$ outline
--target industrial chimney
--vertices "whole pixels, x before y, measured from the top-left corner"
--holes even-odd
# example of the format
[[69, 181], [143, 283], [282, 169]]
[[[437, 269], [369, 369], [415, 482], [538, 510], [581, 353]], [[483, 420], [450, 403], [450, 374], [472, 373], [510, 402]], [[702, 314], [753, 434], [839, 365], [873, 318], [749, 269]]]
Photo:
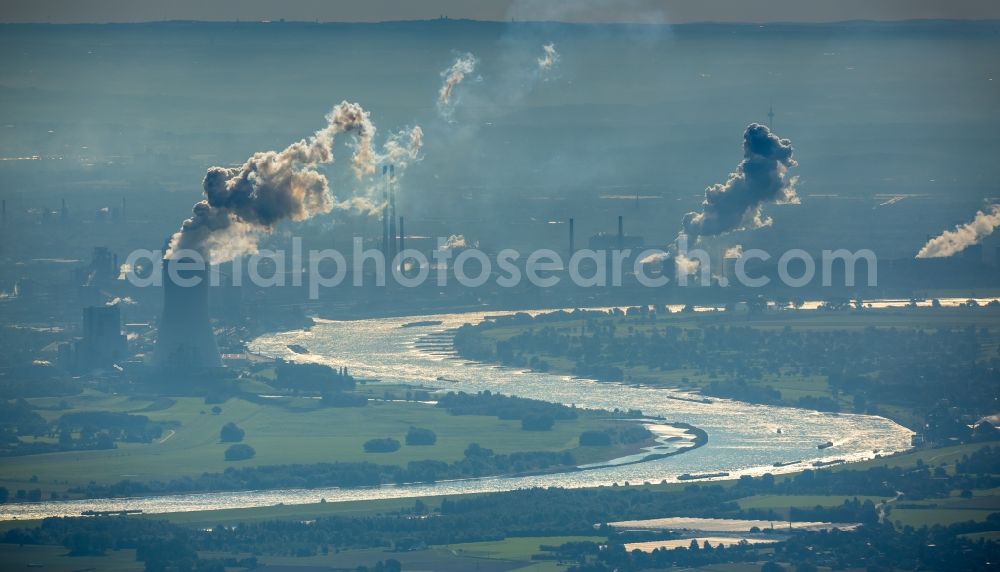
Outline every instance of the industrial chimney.
[[390, 258], [389, 234], [389, 200], [388, 165], [383, 165], [382, 171], [384, 187], [383, 188], [383, 201], [382, 224], [382, 232], [381, 241], [383, 254], [387, 260]]
[[569, 218], [569, 256], [572, 257], [575, 252], [575, 243], [574, 222], [574, 218]]
[[387, 260], [392, 260], [395, 255], [396, 242], [397, 238], [396, 223], [396, 199], [395, 186], [393, 185], [394, 173], [394, 164], [389, 164], [389, 178], [388, 182], [389, 186], [389, 219], [390, 223], [389, 232], [389, 251], [387, 254]]
[[196, 370], [221, 366], [221, 359], [213, 331], [209, 322], [208, 293], [208, 268], [194, 270], [174, 269], [179, 283], [171, 279], [169, 269], [171, 265], [192, 261], [183, 259], [176, 260], [164, 259], [162, 266], [162, 275], [164, 294], [164, 304], [154, 354], [154, 365], [164, 368]]
[[399, 248], [399, 252], [403, 252], [405, 249], [405, 240], [404, 217], [399, 215], [399, 235], [398, 240]]
[[619, 214], [618, 219], [617, 247], [619, 251], [623, 250], [624, 237], [623, 226], [623, 216]]

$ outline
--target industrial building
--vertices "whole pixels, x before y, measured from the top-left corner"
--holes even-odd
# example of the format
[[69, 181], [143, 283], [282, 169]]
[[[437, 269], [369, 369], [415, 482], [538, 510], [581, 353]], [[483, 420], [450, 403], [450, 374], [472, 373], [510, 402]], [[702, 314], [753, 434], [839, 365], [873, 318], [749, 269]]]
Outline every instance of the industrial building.
[[186, 262], [182, 260], [164, 259], [162, 269], [164, 303], [155, 347], [153, 365], [161, 369], [180, 370], [199, 370], [222, 367], [220, 352], [210, 323], [208, 290], [209, 284], [207, 269], [194, 270], [175, 268], [174, 273], [180, 279], [176, 282], [171, 279], [170, 265]]

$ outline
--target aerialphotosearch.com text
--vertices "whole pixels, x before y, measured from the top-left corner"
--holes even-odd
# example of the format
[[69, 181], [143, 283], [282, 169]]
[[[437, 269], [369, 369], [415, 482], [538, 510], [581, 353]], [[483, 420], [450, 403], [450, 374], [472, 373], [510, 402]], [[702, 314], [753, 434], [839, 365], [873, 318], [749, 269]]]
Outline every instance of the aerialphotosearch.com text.
[[699, 248], [688, 249], [683, 236], [670, 251], [656, 248], [599, 250], [579, 249], [566, 258], [554, 249], [537, 249], [525, 255], [509, 247], [491, 255], [477, 248], [448, 249], [446, 239], [440, 238], [430, 256], [417, 249], [404, 249], [388, 260], [382, 250], [365, 246], [360, 236], [354, 239], [350, 259], [337, 249], [310, 250], [303, 252], [301, 237], [291, 239], [291, 251], [263, 249], [254, 254], [219, 263], [209, 263], [214, 259], [194, 250], [173, 251], [169, 260], [163, 260], [163, 251], [141, 249], [131, 252], [125, 262], [125, 277], [135, 286], [160, 286], [166, 279], [182, 287], [195, 286], [207, 279], [212, 286], [220, 284], [223, 273], [234, 287], [248, 283], [257, 287], [308, 286], [310, 299], [317, 299], [321, 290], [343, 285], [350, 275], [349, 285], [385, 287], [389, 279], [400, 287], [416, 288], [432, 280], [440, 287], [448, 286], [452, 280], [465, 287], [476, 288], [492, 283], [503, 288], [516, 288], [525, 280], [538, 288], [550, 288], [567, 279], [576, 287], [617, 287], [627, 283], [653, 288], [662, 287], [675, 280], [678, 286], [734, 286], [760, 288], [772, 283], [772, 276], [751, 272], [747, 265], [771, 263], [777, 268], [776, 277], [783, 285], [795, 288], [813, 284], [818, 271], [822, 286], [833, 286], [834, 264], [843, 264], [838, 286], [853, 287], [860, 269], [868, 286], [877, 286], [877, 258], [873, 250], [823, 250], [818, 260], [803, 249], [790, 249], [775, 256], [761, 249], [748, 249], [714, 268], [708, 252]]

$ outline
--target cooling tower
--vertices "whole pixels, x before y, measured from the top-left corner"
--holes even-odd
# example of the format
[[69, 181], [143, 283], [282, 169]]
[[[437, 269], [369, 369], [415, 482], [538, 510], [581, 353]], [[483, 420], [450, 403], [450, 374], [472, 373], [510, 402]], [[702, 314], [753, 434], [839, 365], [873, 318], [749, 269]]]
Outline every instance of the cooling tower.
[[[197, 369], [221, 367], [221, 360], [217, 344], [209, 322], [208, 293], [208, 270], [180, 270], [176, 272], [180, 283], [175, 283], [170, 276], [168, 265], [177, 263], [177, 260], [163, 260], [162, 274], [164, 295], [164, 305], [154, 355], [154, 366], [175, 369]], [[194, 278], [200, 278], [197, 284], [188, 286], [183, 284]]]

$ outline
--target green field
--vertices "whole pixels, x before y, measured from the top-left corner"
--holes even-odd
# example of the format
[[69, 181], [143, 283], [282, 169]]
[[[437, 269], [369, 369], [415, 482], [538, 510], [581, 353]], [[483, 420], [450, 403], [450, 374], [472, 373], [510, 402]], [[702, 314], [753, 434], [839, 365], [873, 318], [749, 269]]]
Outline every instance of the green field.
[[[56, 400], [34, 399], [36, 406], [54, 408], [41, 412], [52, 420], [69, 411], [113, 411], [139, 413], [153, 420], [176, 424], [154, 443], [119, 443], [117, 449], [50, 453], [5, 458], [0, 473], [0, 485], [12, 490], [40, 488], [44, 494], [93, 481], [102, 485], [128, 479], [137, 481], [162, 480], [222, 471], [229, 467], [293, 463], [346, 462], [367, 461], [380, 464], [403, 465], [410, 461], [431, 459], [449, 462], [459, 460], [469, 443], [477, 443], [500, 454], [527, 451], [572, 451], [580, 464], [605, 460], [633, 452], [636, 447], [578, 447], [578, 436], [585, 430], [602, 429], [620, 422], [601, 417], [598, 413], [582, 412], [577, 420], [558, 421], [551, 431], [523, 431], [519, 421], [483, 416], [452, 416], [444, 409], [421, 403], [372, 401], [365, 408], [324, 408], [314, 399], [282, 397], [262, 404], [234, 398], [220, 405], [222, 412], [216, 416], [202, 398], [180, 397], [151, 407], [151, 401], [90, 392], [75, 397]], [[432, 429], [438, 437], [434, 446], [404, 446], [392, 453], [365, 453], [363, 443], [372, 438], [392, 437], [403, 443], [410, 426]], [[219, 441], [219, 431], [226, 422], [234, 422], [247, 432], [243, 441], [256, 449], [256, 456], [248, 461], [225, 462], [223, 454], [228, 445]], [[69, 409], [54, 409], [58, 403]]]
[[[299, 557], [263, 556], [258, 558], [261, 565], [281, 567], [328, 567], [340, 569], [352, 569], [360, 565], [370, 565], [379, 560], [394, 559], [401, 562], [405, 571], [465, 571], [474, 570], [499, 572], [509, 570], [518, 570], [524, 572], [546, 572], [564, 570], [565, 566], [553, 561], [532, 561], [530, 556], [541, 553], [540, 545], [557, 546], [566, 542], [587, 541], [602, 543], [607, 541], [607, 537], [593, 536], [548, 536], [544, 537], [512, 537], [499, 541], [466, 543], [427, 547], [426, 549], [401, 552], [379, 549], [349, 550], [333, 554]], [[203, 552], [199, 554], [203, 558], [222, 557], [231, 555]]]
[[900, 501], [893, 506], [890, 519], [897, 527], [909, 525], [914, 527], [938, 525], [945, 526], [960, 522], [971, 521], [984, 522], [990, 514], [1000, 512], [1000, 489], [995, 489], [974, 490], [972, 498], [961, 498], [958, 491], [953, 491], [950, 497], [942, 499], [932, 499], [912, 502]]

